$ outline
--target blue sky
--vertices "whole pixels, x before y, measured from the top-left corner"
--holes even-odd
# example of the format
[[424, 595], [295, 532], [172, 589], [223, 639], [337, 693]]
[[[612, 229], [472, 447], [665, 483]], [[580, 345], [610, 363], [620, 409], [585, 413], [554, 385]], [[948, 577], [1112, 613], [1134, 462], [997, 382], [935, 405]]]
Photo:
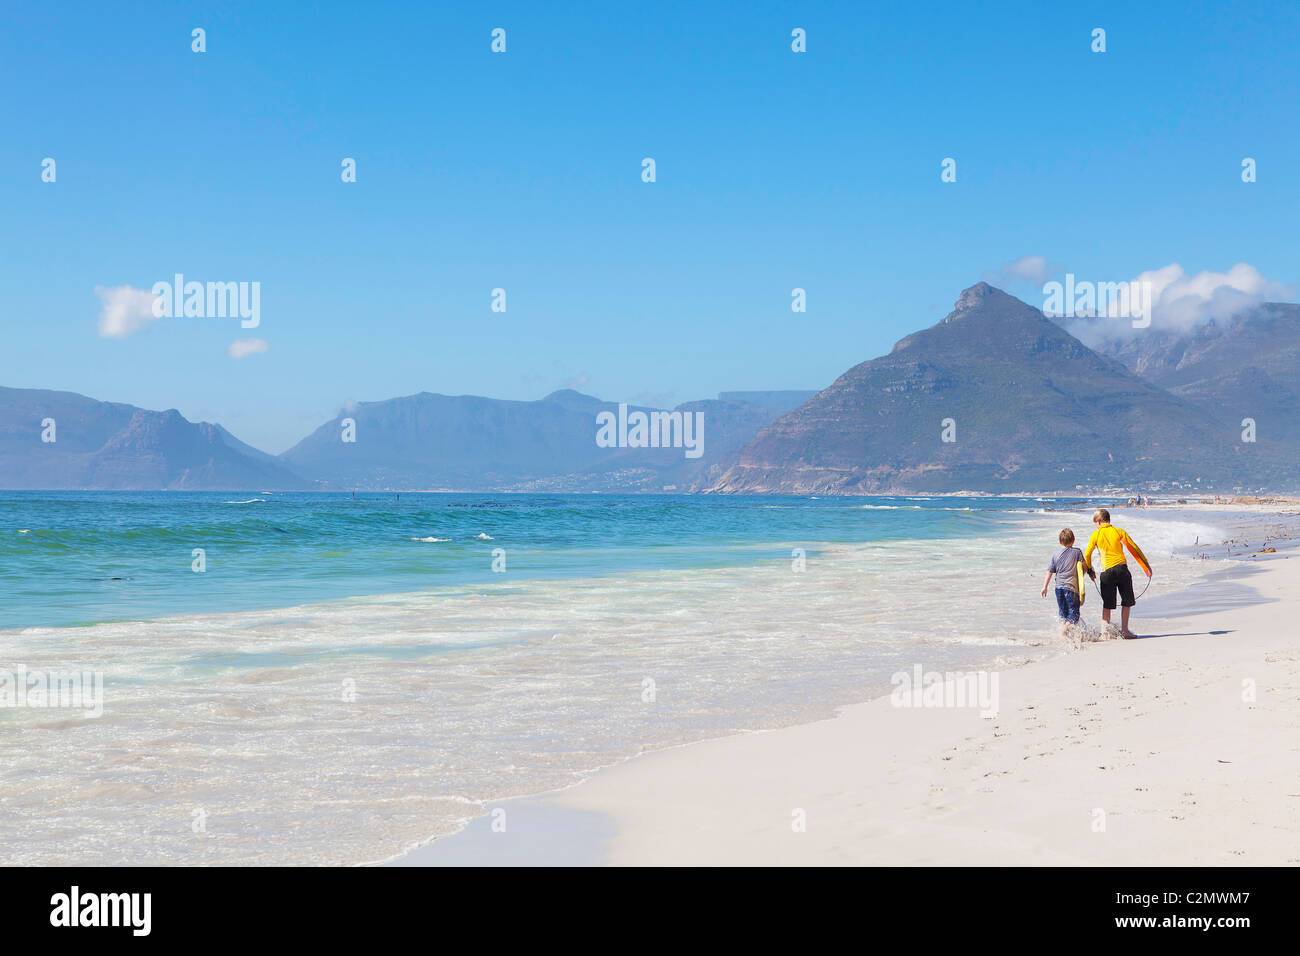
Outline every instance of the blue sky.
[[[1300, 7], [1294, 4], [901, 4], [879, 9], [864, 3], [442, 4], [9, 4], [1, 15], [0, 78], [6, 91], [0, 147], [1, 285], [6, 302], [0, 385], [65, 389], [220, 422], [252, 444], [279, 453], [348, 402], [428, 391], [532, 400], [567, 384], [606, 399], [676, 403], [735, 389], [817, 388], [947, 313], [960, 290], [985, 277], [1039, 305], [1041, 282], [999, 275], [1004, 264], [1031, 255], [1095, 281], [1122, 280], [1178, 262], [1190, 274], [1247, 263], [1272, 283], [1297, 282], [1295, 225], [1300, 204], [1300, 124], [1296, 124]], [[194, 280], [261, 282], [261, 327], [245, 331], [232, 319], [161, 319], [124, 338], [101, 336], [99, 287], [149, 288], [179, 271]], [[266, 352], [232, 360], [227, 347], [250, 336], [265, 340]], [[807, 289], [808, 312], [790, 312], [791, 288]], [[357, 159], [357, 183], [340, 182], [342, 158]], [[1241, 182], [1242, 157], [1258, 161], [1258, 182]], [[957, 183], [939, 181], [944, 157], [957, 159]], [[206, 29], [207, 53], [191, 52], [192, 28]], [[793, 28], [807, 30], [807, 53], [790, 51]], [[657, 182], [641, 182], [641, 159], [656, 159]], [[489, 310], [495, 287], [507, 289], [507, 312]], [[507, 52], [489, 50], [494, 27], [506, 29]], [[1106, 29], [1106, 53], [1090, 51], [1093, 28]], [[43, 158], [56, 159], [57, 181], [41, 182]]]

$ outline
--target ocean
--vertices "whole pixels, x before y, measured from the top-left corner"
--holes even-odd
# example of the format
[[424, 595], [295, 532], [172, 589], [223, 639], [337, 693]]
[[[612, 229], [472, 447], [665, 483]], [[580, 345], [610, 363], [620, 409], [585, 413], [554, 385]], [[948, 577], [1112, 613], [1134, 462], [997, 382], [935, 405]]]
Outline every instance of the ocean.
[[[953, 670], [1001, 668], [1068, 651], [1055, 630], [1053, 601], [1038, 594], [1059, 527], [1069, 523], [1084, 540], [1091, 511], [1037, 498], [929, 497], [836, 498], [563, 495], [0, 492], [0, 672], [102, 674], [102, 715], [67, 707], [0, 706], [0, 862], [7, 864], [344, 864], [380, 861], [459, 827], [499, 799], [556, 789], [647, 750], [829, 717], [837, 706], [888, 694], [891, 674], [917, 666]], [[1163, 593], [1193, 582], [1217, 564], [1181, 554], [1197, 538], [1218, 534], [1210, 518], [1116, 512], [1156, 564]], [[1096, 621], [1096, 597], [1084, 613]]]

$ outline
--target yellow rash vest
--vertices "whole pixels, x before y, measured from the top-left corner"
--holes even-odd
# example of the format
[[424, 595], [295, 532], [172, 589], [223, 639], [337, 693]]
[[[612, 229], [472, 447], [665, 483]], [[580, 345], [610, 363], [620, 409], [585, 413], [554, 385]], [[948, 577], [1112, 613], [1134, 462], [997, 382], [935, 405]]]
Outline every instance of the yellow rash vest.
[[1142, 551], [1125, 531], [1108, 523], [1102, 523], [1090, 536], [1084, 555], [1084, 564], [1090, 567], [1093, 550], [1099, 549], [1102, 554], [1103, 570], [1126, 562], [1124, 548], [1134, 557], [1145, 573], [1150, 574], [1150, 566]]

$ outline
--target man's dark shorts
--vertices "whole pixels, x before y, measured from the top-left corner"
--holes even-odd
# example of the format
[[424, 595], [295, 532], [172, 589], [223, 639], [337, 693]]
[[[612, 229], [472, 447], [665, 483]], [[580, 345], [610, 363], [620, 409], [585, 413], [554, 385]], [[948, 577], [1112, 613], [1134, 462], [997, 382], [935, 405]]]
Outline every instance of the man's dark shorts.
[[1070, 623], [1078, 623], [1080, 616], [1080, 607], [1077, 593], [1071, 589], [1057, 587], [1056, 592], [1059, 615], [1061, 619]]
[[1123, 607], [1132, 607], [1136, 604], [1132, 576], [1127, 564], [1119, 564], [1103, 571], [1100, 576], [1100, 588], [1104, 609], [1112, 610], [1116, 608], [1116, 599], [1117, 591]]

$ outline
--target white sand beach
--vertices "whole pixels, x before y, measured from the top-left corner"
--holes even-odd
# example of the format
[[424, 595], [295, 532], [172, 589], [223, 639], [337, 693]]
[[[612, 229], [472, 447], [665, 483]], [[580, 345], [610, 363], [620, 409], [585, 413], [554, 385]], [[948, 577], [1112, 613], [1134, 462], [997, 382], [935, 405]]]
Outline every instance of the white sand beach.
[[[1300, 642], [1297, 638], [1299, 560], [1284, 552], [1250, 559], [1255, 572], [1242, 579], [1263, 602], [1158, 619], [1138, 613], [1133, 620], [1142, 639], [1084, 644], [1078, 652], [999, 673], [998, 716], [983, 719], [976, 708], [902, 708], [887, 699], [846, 707], [833, 719], [767, 732], [735, 735], [648, 754], [597, 773], [580, 785], [553, 795], [502, 804], [512, 825], [497, 833], [483, 817], [464, 832], [409, 853], [402, 864], [595, 862], [617, 865], [1283, 865], [1300, 863]], [[555, 847], [554, 820], [562, 820], [567, 853], [558, 860], [542, 846]], [[1188, 600], [1192, 612], [1207, 602]]]

